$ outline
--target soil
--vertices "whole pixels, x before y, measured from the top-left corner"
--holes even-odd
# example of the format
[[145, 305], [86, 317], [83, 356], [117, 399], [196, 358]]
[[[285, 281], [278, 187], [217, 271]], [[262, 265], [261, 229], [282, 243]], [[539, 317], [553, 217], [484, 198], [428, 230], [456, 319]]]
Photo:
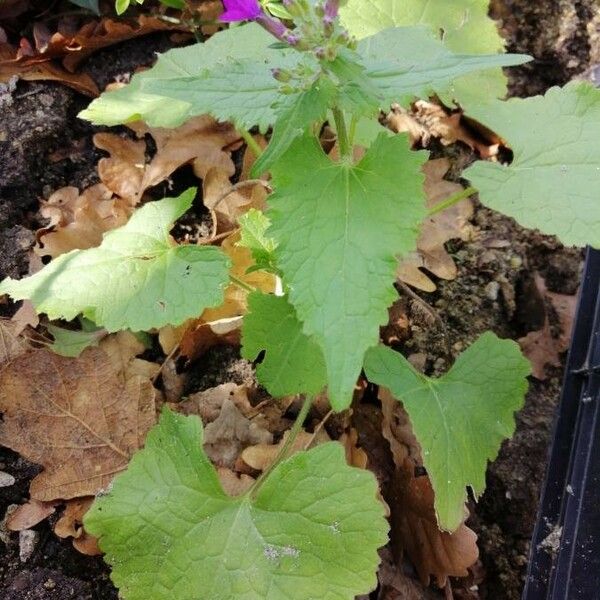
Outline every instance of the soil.
[[[400, 294], [412, 322], [412, 336], [401, 349], [408, 355], [420, 355], [429, 373], [441, 373], [449, 367], [448, 350], [455, 356], [485, 330], [492, 330], [502, 337], [518, 338], [540, 327], [545, 315], [545, 306], [532, 284], [533, 273], [540, 272], [552, 292], [575, 294], [580, 276], [583, 253], [578, 249], [565, 249], [557, 240], [521, 229], [513, 221], [479, 206], [472, 221], [478, 235], [468, 243], [452, 242], [447, 246], [459, 268], [455, 281], [439, 281], [436, 293], [420, 295], [446, 322], [446, 332], [432, 322], [421, 302]], [[96, 129], [75, 117], [89, 100], [57, 84], [20, 83], [0, 112], [0, 278], [24, 276], [28, 269], [28, 249], [34, 241], [33, 232], [39, 225], [36, 213], [39, 200], [65, 184], [84, 187], [96, 182], [95, 166], [100, 156], [90, 140]], [[486, 493], [472, 508], [470, 525], [478, 533], [481, 556], [478, 596], [463, 596], [457, 581], [457, 597], [476, 597], [492, 600], [517, 600], [521, 593], [556, 404], [559, 398], [562, 369], [553, 369], [546, 381], [532, 380], [524, 409], [517, 415], [517, 434], [503, 445], [498, 459], [489, 467]], [[563, 84], [577, 76], [593, 78], [595, 65], [600, 62], [600, 14], [594, 0], [568, 1], [493, 0], [493, 14], [500, 19], [510, 51], [531, 53], [537, 60], [511, 72], [510, 93], [521, 96], [543, 93], [550, 85]], [[25, 561], [20, 560], [18, 535], [12, 535], [6, 544], [0, 541], [0, 597], [9, 600], [51, 599], [110, 600], [118, 598], [102, 559], [83, 556], [51, 533], [52, 517], [35, 528], [38, 535], [32, 556]], [[152, 61], [154, 52], [166, 49], [170, 43], [167, 36], [156, 35], [111, 48], [92, 56], [87, 65], [101, 86]], [[241, 383], [254, 380], [252, 367], [231, 347], [215, 348], [191, 367], [188, 392], [230, 381]], [[0, 448], [0, 469], [14, 475], [16, 484], [0, 489], [0, 517], [9, 506], [26, 501], [29, 482], [39, 469], [8, 450]], [[434, 155], [450, 156], [455, 171], [473, 158], [461, 145], [448, 148], [431, 148]], [[361, 418], [379, 419], [378, 408], [366, 397]], [[0, 314], [10, 314], [15, 308], [0, 304]], [[438, 591], [422, 592], [422, 598], [438, 597]]]

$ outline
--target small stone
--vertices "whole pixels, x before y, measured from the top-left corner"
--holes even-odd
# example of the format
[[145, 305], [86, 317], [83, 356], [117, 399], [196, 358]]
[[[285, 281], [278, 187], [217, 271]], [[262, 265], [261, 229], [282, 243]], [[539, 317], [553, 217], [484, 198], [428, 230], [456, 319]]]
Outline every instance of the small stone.
[[491, 281], [486, 285], [484, 290], [486, 297], [493, 301], [497, 301], [500, 288], [500, 284], [496, 281]]
[[0, 471], [0, 488], [4, 487], [8, 487], [14, 485], [16, 480], [15, 480], [14, 476], [10, 475], [10, 474], [3, 471]]
[[21, 562], [24, 563], [28, 561], [33, 554], [39, 538], [39, 534], [33, 530], [27, 529], [19, 532], [19, 557]]
[[50, 578], [44, 582], [43, 587], [46, 589], [51, 590], [55, 589], [56, 585], [55, 581], [51, 578]]

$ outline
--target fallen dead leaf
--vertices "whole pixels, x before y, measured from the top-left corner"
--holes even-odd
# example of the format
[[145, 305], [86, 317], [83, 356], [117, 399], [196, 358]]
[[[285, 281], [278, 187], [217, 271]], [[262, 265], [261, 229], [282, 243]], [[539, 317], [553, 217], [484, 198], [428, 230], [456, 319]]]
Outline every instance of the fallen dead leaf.
[[408, 110], [398, 105], [393, 105], [391, 110], [386, 117], [386, 123], [389, 128], [396, 133], [407, 132], [413, 146], [422, 145], [427, 147], [432, 137], [439, 139], [443, 145], [449, 145], [460, 141], [476, 152], [483, 158], [489, 159], [497, 155], [501, 140], [490, 131], [472, 126], [468, 127], [461, 111], [450, 111], [435, 103], [418, 99]]
[[97, 539], [86, 532], [83, 526], [83, 518], [91, 506], [95, 498], [93, 497], [84, 497], [68, 501], [61, 516], [54, 526], [54, 533], [59, 537], [63, 539], [71, 537], [73, 545], [80, 553], [91, 556], [100, 555], [101, 553], [97, 543]]
[[7, 517], [5, 525], [8, 530], [13, 531], [19, 531], [32, 528], [51, 515], [55, 513], [56, 509], [56, 502], [42, 502], [31, 498], [28, 502], [19, 506]]
[[230, 469], [221, 467], [216, 470], [221, 484], [225, 493], [231, 496], [238, 496], [243, 494], [248, 491], [255, 481], [253, 478], [245, 474], [238, 474]]
[[438, 529], [434, 506], [434, 494], [428, 477], [424, 471], [420, 447], [412, 431], [408, 415], [399, 402], [391, 396], [388, 390], [380, 388], [383, 415], [382, 428], [384, 437], [388, 440], [396, 468], [392, 480], [392, 493], [398, 504], [391, 505], [392, 519], [392, 543], [398, 554], [405, 550], [414, 565], [423, 584], [428, 585], [430, 577], [434, 576], [439, 587], [444, 587], [449, 576], [463, 577], [467, 575], [468, 569], [478, 560], [477, 535], [463, 523], [454, 533], [443, 532]]
[[243, 415], [232, 400], [226, 399], [222, 404], [219, 416], [204, 428], [204, 448], [211, 461], [218, 466], [230, 468], [234, 467], [237, 459], [243, 449], [253, 444], [272, 444], [273, 437], [270, 432]]
[[[243, 451], [241, 456], [243, 461], [251, 468], [260, 471], [264, 471], [272, 464], [289, 437], [290, 432], [288, 429], [277, 444], [268, 443], [261, 443], [247, 448]], [[316, 436], [301, 429], [288, 451], [288, 456], [305, 449], [311, 448], [317, 445], [332, 440], [324, 429], [320, 429]], [[352, 450], [346, 448], [346, 452], [352, 459]]]
[[21, 324], [15, 321], [4, 319], [0, 319], [0, 371], [14, 360], [26, 352], [29, 346], [26, 343], [19, 335], [22, 330]]
[[252, 414], [254, 410], [248, 399], [248, 392], [247, 387], [230, 382], [212, 388], [197, 392], [191, 395], [184, 401], [178, 403], [173, 406], [178, 412], [187, 415], [191, 414], [200, 416], [205, 424], [215, 421], [221, 413], [222, 408], [225, 401], [232, 401], [245, 417]]
[[46, 349], [33, 350], [12, 361], [0, 374], [0, 410], [5, 415], [0, 427], [0, 443], [14, 450], [28, 460], [42, 465], [45, 469], [31, 481], [30, 498], [43, 501], [74, 498], [94, 494], [108, 486], [113, 476], [127, 466], [130, 456], [142, 445], [146, 433], [155, 421], [154, 390], [150, 380], [134, 374], [125, 376], [118, 374], [105, 351], [99, 348], [88, 348], [76, 359], [61, 357]]
[[[451, 207], [424, 220], [417, 246], [417, 251], [402, 260], [398, 269], [398, 278], [407, 284], [427, 292], [435, 291], [436, 287], [433, 281], [420, 269], [425, 269], [441, 279], [450, 280], [457, 276], [457, 268], [452, 258], [445, 249], [444, 244], [452, 239], [470, 240], [472, 236], [472, 228], [469, 221], [473, 213], [473, 206], [471, 200], [465, 199]], [[444, 176], [451, 166], [448, 159], [442, 158], [429, 161], [424, 165], [425, 182], [424, 187], [427, 198], [426, 205], [430, 209], [463, 189], [461, 185], [445, 180]]]
[[96, 84], [87, 73], [70, 73], [61, 66], [54, 63], [49, 60], [38, 62], [24, 59], [19, 56], [19, 50], [7, 42], [0, 40], [0, 82], [6, 83], [14, 77], [27, 81], [57, 81], [66, 85], [87, 96], [94, 97], [100, 95]]
[[530, 360], [532, 367], [532, 375], [539, 380], [547, 380], [546, 365], [560, 367], [562, 364], [561, 355], [569, 348], [577, 303], [577, 295], [564, 295], [549, 291], [544, 280], [538, 273], [534, 273], [534, 282], [542, 298], [546, 300], [555, 312], [558, 320], [557, 328], [551, 325], [547, 309], [543, 327], [537, 331], [533, 331], [518, 340], [524, 354]]
[[39, 256], [50, 256], [54, 258], [73, 249], [85, 249], [97, 246], [101, 243], [103, 234], [108, 231], [125, 224], [131, 214], [133, 207], [124, 200], [114, 197], [111, 191], [103, 184], [96, 184], [80, 194], [78, 189], [73, 187], [62, 188], [53, 193], [46, 201], [41, 203], [40, 214], [51, 221], [48, 225], [36, 232], [38, 243], [34, 249]]

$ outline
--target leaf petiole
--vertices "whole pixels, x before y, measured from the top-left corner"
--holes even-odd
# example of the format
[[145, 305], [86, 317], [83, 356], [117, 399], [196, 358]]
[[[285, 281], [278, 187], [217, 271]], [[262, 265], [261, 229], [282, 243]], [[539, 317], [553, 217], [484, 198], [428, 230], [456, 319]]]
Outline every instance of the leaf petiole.
[[239, 278], [231, 274], [229, 276], [230, 282], [242, 289], [246, 291], [251, 293], [256, 291], [256, 289], [249, 285]]
[[347, 158], [351, 156], [351, 149], [344, 115], [340, 108], [333, 108], [332, 110], [336, 128], [339, 147], [341, 158]]
[[257, 479], [250, 489], [248, 494], [251, 498], [255, 497], [262, 484], [266, 481], [269, 476], [278, 464], [286, 458], [304, 423], [312, 405], [313, 397], [307, 395], [292, 427], [285, 441], [272, 464], [267, 467]]
[[477, 188], [469, 187], [450, 197], [438, 204], [428, 211], [427, 216], [431, 216], [443, 211], [478, 192]]
[[262, 154], [264, 149], [262, 149], [248, 130], [238, 125], [237, 124], [237, 129], [240, 134], [246, 143], [249, 149], [252, 151], [256, 158], [259, 158]]

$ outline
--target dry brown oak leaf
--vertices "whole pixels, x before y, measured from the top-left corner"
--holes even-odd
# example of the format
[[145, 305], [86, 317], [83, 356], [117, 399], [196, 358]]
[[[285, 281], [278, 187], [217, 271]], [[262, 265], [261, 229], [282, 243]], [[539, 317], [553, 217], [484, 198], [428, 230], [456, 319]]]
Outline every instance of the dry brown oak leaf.
[[550, 320], [546, 311], [543, 327], [539, 330], [531, 332], [518, 340], [524, 354], [532, 364], [532, 375], [539, 380], [547, 380], [546, 365], [560, 367], [562, 363], [561, 356], [569, 347], [577, 303], [577, 295], [566, 295], [548, 291], [544, 279], [536, 272], [534, 278], [535, 284], [542, 298], [546, 299], [555, 312], [558, 320], [557, 330], [551, 326]]
[[109, 153], [109, 157], [101, 159], [98, 164], [98, 171], [101, 181], [116, 195], [127, 200], [134, 205], [140, 201], [145, 190], [164, 181], [176, 170], [185, 164], [191, 163], [197, 176], [203, 179], [211, 168], [218, 167], [231, 177], [235, 172], [235, 166], [231, 158], [231, 152], [240, 142], [240, 137], [231, 124], [220, 123], [209, 116], [203, 115], [189, 120], [183, 125], [175, 129], [151, 128], [140, 122], [127, 125], [141, 138], [150, 133], [157, 147], [154, 156], [147, 164], [146, 159], [146, 142], [142, 139], [134, 140], [109, 133], [102, 133], [94, 135], [94, 144], [99, 148]]
[[46, 349], [33, 350], [13, 360], [0, 374], [0, 411], [4, 416], [0, 429], [0, 444], [9, 447], [27, 459], [43, 466], [44, 470], [31, 481], [30, 496], [40, 502], [94, 495], [109, 485], [114, 475], [126, 467], [132, 454], [141, 447], [147, 431], [155, 423], [155, 392], [150, 380], [132, 371], [125, 377], [117, 372], [109, 356], [101, 348], [88, 348], [76, 359], [61, 357]]
[[[427, 218], [423, 223], [421, 233], [417, 243], [417, 251], [404, 258], [398, 267], [397, 276], [402, 282], [427, 292], [433, 292], [436, 288], [435, 284], [421, 269], [425, 269], [441, 279], [452, 280], [457, 276], [457, 268], [452, 258], [445, 249], [444, 244], [452, 239], [470, 240], [472, 236], [472, 230], [469, 221], [473, 213], [473, 204], [468, 198], [451, 207]], [[461, 185], [445, 180], [444, 177], [450, 167], [450, 162], [444, 158], [428, 161], [423, 167], [425, 178], [424, 190], [427, 198], [426, 202], [427, 208], [431, 209], [444, 200], [459, 192], [463, 189]]]
[[[388, 440], [396, 468], [392, 481], [392, 490], [396, 503], [390, 503], [391, 513], [391, 542], [397, 553], [405, 551], [414, 565], [422, 583], [427, 586], [432, 575], [440, 588], [444, 587], [448, 576], [465, 577], [468, 573], [468, 569], [478, 560], [477, 535], [463, 523], [454, 533], [439, 531], [434, 506], [434, 493], [428, 477], [424, 472], [420, 447], [413, 433], [408, 415], [399, 402], [391, 396], [388, 390], [381, 388], [380, 393], [383, 414], [382, 429], [384, 437]], [[423, 474], [417, 477], [414, 472], [418, 468]]]
[[100, 183], [88, 188], [80, 194], [78, 189], [70, 186], [59, 189], [50, 196], [47, 201], [41, 202], [40, 214], [49, 220], [49, 224], [35, 232], [38, 243], [34, 249], [37, 255], [55, 257], [75, 249], [85, 249], [98, 246], [101, 242], [104, 233], [125, 224], [134, 209], [126, 200], [116, 197], [104, 184]]
[[11, 45], [4, 39], [0, 45], [0, 81], [6, 81], [15, 75], [26, 80], [53, 80], [61, 82], [89, 96], [98, 96], [99, 90], [90, 76], [84, 73], [75, 73], [77, 66], [97, 50], [137, 37], [160, 31], [186, 29], [186, 26], [168, 22], [159, 18], [142, 15], [134, 19], [122, 20], [105, 19], [87, 21], [81, 26], [71, 18], [59, 19], [57, 31], [51, 31], [42, 23], [38, 22], [33, 25], [33, 44], [25, 38], [21, 39], [18, 48]]

